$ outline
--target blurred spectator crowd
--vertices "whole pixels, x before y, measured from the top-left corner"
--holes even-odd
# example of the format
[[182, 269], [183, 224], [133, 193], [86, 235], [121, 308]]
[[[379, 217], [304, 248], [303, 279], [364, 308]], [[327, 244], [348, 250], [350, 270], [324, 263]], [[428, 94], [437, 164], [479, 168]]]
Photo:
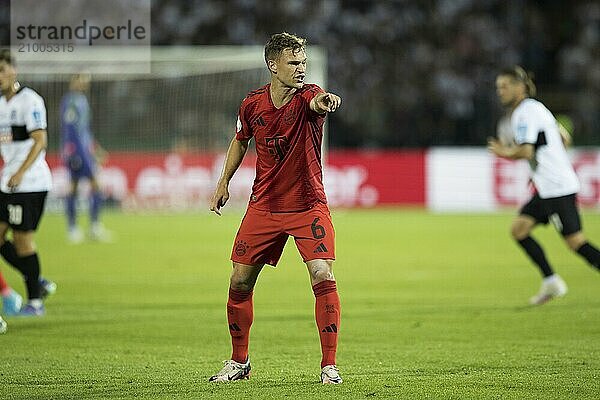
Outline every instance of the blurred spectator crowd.
[[[328, 56], [328, 89], [344, 98], [342, 108], [330, 117], [331, 146], [374, 148], [399, 147], [425, 147], [435, 145], [484, 145], [486, 137], [495, 134], [497, 121], [502, 113], [496, 98], [494, 83], [497, 72], [504, 66], [518, 63], [534, 73], [538, 87], [538, 97], [556, 114], [566, 114], [574, 120], [576, 145], [597, 145], [600, 140], [600, 2], [591, 0], [372, 0], [152, 0], [152, 44], [160, 45], [263, 45], [272, 33], [286, 31], [306, 37], [310, 44], [324, 46]], [[0, 7], [0, 19], [5, 22], [11, 18], [6, 7]], [[4, 40], [9, 36], [7, 24], [1, 23], [0, 34]], [[0, 0], [5, 6], [10, 0]]]
[[284, 30], [306, 37], [310, 43], [324, 46], [328, 52], [328, 89], [343, 96], [343, 107], [330, 119], [331, 145], [369, 147], [451, 145], [482, 145], [487, 136], [495, 133], [496, 120], [501, 112], [495, 98], [494, 82], [497, 71], [503, 66], [519, 63], [535, 74], [541, 99], [556, 113], [566, 113], [574, 119], [578, 144], [598, 144], [600, 136], [600, 5], [597, 1], [515, 0], [399, 0], [393, 1], [339, 0], [153, 0], [152, 41], [156, 44], [264, 44], [270, 34]]

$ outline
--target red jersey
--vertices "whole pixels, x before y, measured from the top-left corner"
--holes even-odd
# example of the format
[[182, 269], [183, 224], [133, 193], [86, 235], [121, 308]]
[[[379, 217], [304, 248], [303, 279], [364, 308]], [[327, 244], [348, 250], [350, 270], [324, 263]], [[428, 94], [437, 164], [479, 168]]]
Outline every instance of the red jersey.
[[256, 174], [249, 205], [256, 209], [273, 212], [290, 212], [310, 209], [318, 202], [327, 203], [322, 180], [321, 148], [325, 115], [318, 114], [310, 109], [310, 103], [314, 96], [324, 90], [314, 84], [306, 84], [294, 94], [291, 100], [280, 108], [274, 106], [270, 93], [270, 83], [248, 94], [242, 102], [239, 113], [236, 140], [248, 140], [254, 136], [257, 156]]

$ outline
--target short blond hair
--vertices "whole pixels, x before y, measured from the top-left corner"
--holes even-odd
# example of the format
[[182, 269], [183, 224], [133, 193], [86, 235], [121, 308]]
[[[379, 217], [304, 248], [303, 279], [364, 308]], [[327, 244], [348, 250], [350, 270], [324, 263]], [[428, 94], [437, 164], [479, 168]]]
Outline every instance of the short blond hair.
[[14, 58], [10, 50], [6, 48], [2, 48], [4, 49], [0, 49], [0, 62], [3, 61], [7, 63], [7, 64], [14, 65]]
[[286, 32], [273, 34], [265, 45], [264, 52], [265, 61], [268, 65], [268, 60], [276, 60], [282, 53], [286, 49], [290, 49], [294, 54], [306, 48], [306, 39]]

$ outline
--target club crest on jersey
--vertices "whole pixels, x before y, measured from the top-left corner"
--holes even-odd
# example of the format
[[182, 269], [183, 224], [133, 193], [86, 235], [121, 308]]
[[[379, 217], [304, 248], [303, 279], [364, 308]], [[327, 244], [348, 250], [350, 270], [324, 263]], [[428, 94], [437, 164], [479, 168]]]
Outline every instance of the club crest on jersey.
[[244, 256], [246, 253], [249, 247], [247, 243], [246, 242], [242, 240], [238, 240], [235, 245], [235, 249], [234, 250], [236, 255], [239, 256]]
[[11, 122], [16, 120], [17, 118], [17, 112], [16, 110], [12, 110], [10, 116], [10, 118]]
[[296, 105], [292, 103], [293, 104], [289, 104], [289, 105], [284, 114], [284, 115], [283, 119], [286, 124], [291, 125], [296, 121], [297, 116], [297, 112]]

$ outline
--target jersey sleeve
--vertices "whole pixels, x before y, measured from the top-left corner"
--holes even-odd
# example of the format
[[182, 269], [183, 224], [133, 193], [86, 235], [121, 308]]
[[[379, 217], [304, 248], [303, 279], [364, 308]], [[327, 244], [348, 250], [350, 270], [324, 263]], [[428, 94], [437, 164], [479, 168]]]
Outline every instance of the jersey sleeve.
[[34, 95], [29, 98], [27, 106], [25, 110], [25, 126], [28, 133], [38, 130], [45, 130], [47, 127], [47, 123], [46, 108], [43, 100], [41, 96], [37, 95]]
[[317, 85], [313, 84], [309, 86], [308, 85], [307, 89], [302, 92], [302, 96], [305, 100], [308, 108], [310, 109], [310, 103], [315, 96], [320, 93], [324, 93], [324, 90]]
[[302, 94], [303, 99], [305, 99], [306, 107], [307, 111], [309, 115], [312, 120], [317, 120], [324, 119], [327, 113], [320, 114], [310, 108], [310, 104], [312, 100], [317, 94], [326, 92], [322, 88], [315, 84], [311, 84]]
[[515, 143], [519, 145], [526, 144], [535, 144], [538, 138], [539, 128], [537, 125], [535, 115], [531, 110], [521, 109], [512, 119], [512, 127], [515, 137]]
[[236, 123], [236, 140], [243, 141], [251, 139], [253, 137], [253, 133], [250, 125], [248, 122], [249, 119], [247, 113], [246, 102], [244, 101], [240, 107]]

